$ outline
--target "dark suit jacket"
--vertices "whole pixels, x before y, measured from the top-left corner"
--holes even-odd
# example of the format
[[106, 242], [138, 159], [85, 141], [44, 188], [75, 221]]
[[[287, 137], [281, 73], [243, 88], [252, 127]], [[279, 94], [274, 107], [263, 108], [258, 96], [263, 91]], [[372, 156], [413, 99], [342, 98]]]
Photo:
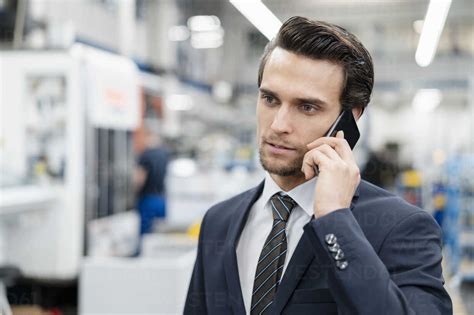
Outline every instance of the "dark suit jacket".
[[[304, 227], [304, 232], [284, 274], [271, 307], [271, 314], [361, 314], [366, 315], [397, 314], [452, 314], [452, 306], [450, 298], [443, 286], [444, 282], [441, 265], [441, 232], [439, 227], [428, 213], [407, 203], [398, 197], [363, 180], [357, 189], [350, 208], [337, 210], [321, 218], [313, 219]], [[186, 301], [184, 314], [245, 314], [236, 258], [236, 246], [251, 207], [261, 194], [263, 187], [262, 182], [259, 186], [216, 205], [207, 212], [202, 223], [196, 261]], [[324, 237], [331, 232], [335, 235], [348, 263], [347, 267], [342, 270], [336, 267], [336, 262]]]

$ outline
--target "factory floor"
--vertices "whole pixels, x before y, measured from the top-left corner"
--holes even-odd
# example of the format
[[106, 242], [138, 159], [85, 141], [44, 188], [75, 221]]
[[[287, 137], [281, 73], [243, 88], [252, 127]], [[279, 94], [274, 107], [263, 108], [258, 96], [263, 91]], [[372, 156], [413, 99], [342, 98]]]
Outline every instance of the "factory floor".
[[[37, 283], [30, 281], [26, 281], [26, 283], [20, 283], [13, 288], [10, 288], [8, 295], [11, 304], [24, 304], [21, 302], [30, 301], [25, 304], [41, 304], [44, 309], [52, 309], [61, 310], [60, 314], [67, 315], [73, 315], [77, 314], [77, 295], [78, 297], [77, 283], [46, 284], [42, 283]], [[474, 315], [474, 282], [464, 282], [457, 285], [455, 279], [451, 278], [447, 272], [448, 269], [443, 260], [443, 265], [444, 277], [446, 281], [445, 287], [450, 295], [453, 303], [453, 315]], [[36, 308], [13, 305], [14, 315], [37, 314], [31, 311]]]
[[474, 315], [474, 282], [470, 282], [456, 283], [456, 280], [452, 278], [448, 275], [446, 271], [447, 269], [443, 260], [443, 265], [444, 277], [446, 281], [445, 286], [452, 300], [453, 304], [453, 315]]
[[447, 289], [451, 297], [453, 304], [453, 315], [474, 315], [474, 283], [465, 283], [456, 288], [451, 288], [447, 285]]

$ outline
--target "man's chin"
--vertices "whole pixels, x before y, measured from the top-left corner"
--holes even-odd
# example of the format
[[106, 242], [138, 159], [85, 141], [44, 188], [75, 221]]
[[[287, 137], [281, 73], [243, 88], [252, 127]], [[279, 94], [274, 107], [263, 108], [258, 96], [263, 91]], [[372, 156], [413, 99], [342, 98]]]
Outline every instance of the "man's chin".
[[295, 162], [292, 166], [285, 165], [275, 165], [278, 163], [270, 163], [267, 161], [261, 160], [261, 164], [264, 170], [266, 170], [268, 173], [280, 176], [296, 176], [301, 174], [301, 166], [294, 165], [296, 164]]
[[280, 176], [299, 176], [302, 174], [301, 169], [303, 161], [303, 157], [290, 159], [280, 159], [274, 158], [267, 156], [263, 150], [260, 150], [260, 162], [262, 166], [265, 170], [271, 174], [274, 174]]
[[283, 177], [294, 177], [298, 175], [299, 175], [300, 172], [298, 170], [292, 169], [271, 169], [273, 170], [266, 169], [270, 174], [277, 175]]

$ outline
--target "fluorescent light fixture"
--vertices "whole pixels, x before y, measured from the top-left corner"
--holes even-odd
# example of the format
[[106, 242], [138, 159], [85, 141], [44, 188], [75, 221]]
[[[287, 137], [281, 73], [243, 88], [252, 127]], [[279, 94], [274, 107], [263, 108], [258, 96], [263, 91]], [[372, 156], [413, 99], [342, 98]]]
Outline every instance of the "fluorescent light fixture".
[[422, 31], [415, 56], [416, 61], [419, 66], [424, 67], [428, 66], [434, 58], [437, 48], [440, 36], [443, 30], [449, 10], [451, 4], [451, 0], [430, 0], [427, 12], [424, 21]]
[[187, 22], [188, 28], [193, 32], [214, 31], [220, 28], [221, 24], [220, 20], [217, 16], [211, 15], [209, 16], [205, 15], [202, 15], [198, 16], [194, 16], [189, 18]]
[[184, 41], [188, 39], [190, 35], [189, 29], [185, 26], [182, 25], [178, 26], [172, 26], [168, 31], [168, 39], [171, 41]]
[[233, 93], [232, 85], [229, 82], [225, 81], [217, 81], [212, 87], [212, 94], [215, 100], [222, 103], [226, 103], [230, 101], [232, 97]]
[[417, 92], [413, 100], [412, 105], [415, 111], [419, 113], [428, 113], [433, 111], [440, 103], [442, 98], [442, 94], [440, 90], [436, 89], [421, 89], [417, 91]]
[[220, 19], [216, 16], [212, 15], [201, 15], [199, 16], [194, 16], [189, 18], [187, 22], [188, 27], [191, 32], [191, 47], [198, 49], [206, 49], [217, 48], [223, 45], [224, 37], [224, 31], [221, 25]]
[[168, 106], [171, 110], [182, 111], [186, 111], [190, 110], [194, 107], [194, 103], [189, 95], [181, 94], [172, 94], [167, 97], [165, 101], [167, 107]]
[[213, 31], [193, 32], [191, 35], [191, 44], [193, 48], [198, 49], [206, 49], [217, 48], [223, 45], [224, 38], [224, 31], [221, 27], [217, 30]]
[[259, 0], [230, 0], [230, 3], [235, 6], [237, 10], [253, 24], [268, 40], [272, 40], [274, 38], [282, 24], [280, 20]]

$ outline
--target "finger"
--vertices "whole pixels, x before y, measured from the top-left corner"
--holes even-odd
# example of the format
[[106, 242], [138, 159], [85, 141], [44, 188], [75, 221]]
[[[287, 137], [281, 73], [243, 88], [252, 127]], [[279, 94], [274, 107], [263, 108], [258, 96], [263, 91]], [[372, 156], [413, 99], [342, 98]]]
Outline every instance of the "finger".
[[339, 142], [347, 142], [344, 137], [344, 132], [341, 130], [337, 132], [336, 136], [332, 137], [321, 137], [310, 143], [306, 146], [310, 149], [312, 149], [319, 146], [323, 144], [328, 144], [332, 146], [332, 147], [336, 146]]
[[[336, 151], [342, 159], [348, 162], [351, 161], [355, 161], [353, 156], [352, 151], [347, 141], [343, 138], [339, 138], [341, 135], [340, 130], [338, 133], [339, 137], [322, 137], [307, 145], [307, 149], [311, 150], [324, 144], [327, 144], [336, 150]], [[343, 137], [343, 131], [342, 134]]]
[[306, 153], [304, 157], [302, 167], [302, 171], [305, 175], [305, 179], [307, 180], [312, 178], [316, 175], [314, 169], [314, 165], [317, 165], [320, 171], [321, 171], [322, 166], [324, 169], [324, 165], [329, 165], [327, 164], [331, 163], [331, 159], [322, 152], [317, 150], [313, 150], [311, 151]]
[[[352, 151], [350, 147], [344, 137], [344, 132], [343, 130], [339, 130], [336, 134], [335, 138], [336, 137], [338, 139], [342, 139], [341, 144], [344, 147], [346, 147], [346, 143], [350, 151]], [[337, 144], [335, 148], [335, 149], [341, 157], [345, 154], [343, 153], [348, 151], [344, 150], [339, 150]], [[347, 161], [347, 159], [351, 160], [355, 160], [354, 159], [352, 152], [351, 153], [349, 157], [349, 154], [346, 158], [342, 158]]]
[[317, 150], [322, 152], [331, 159], [338, 162], [343, 162], [343, 160], [342, 159], [334, 148], [327, 144], [324, 144], [312, 150]]

